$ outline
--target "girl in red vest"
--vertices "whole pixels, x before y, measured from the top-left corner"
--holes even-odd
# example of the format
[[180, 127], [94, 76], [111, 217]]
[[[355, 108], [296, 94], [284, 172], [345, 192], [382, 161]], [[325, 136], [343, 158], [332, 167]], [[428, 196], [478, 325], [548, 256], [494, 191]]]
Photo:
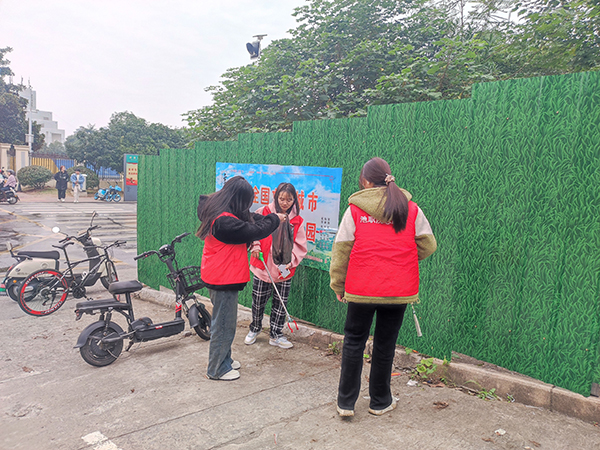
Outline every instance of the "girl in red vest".
[[250, 278], [248, 264], [248, 245], [258, 239], [262, 239], [271, 234], [286, 218], [285, 214], [258, 215], [249, 212], [254, 198], [253, 187], [242, 177], [236, 176], [227, 181], [221, 190], [208, 196], [204, 195], [200, 196], [197, 212], [202, 223], [196, 235], [205, 241], [201, 265], [202, 280], [207, 284], [213, 306], [211, 326], [211, 335], [207, 375], [209, 379], [232, 381], [239, 378], [240, 363], [231, 359], [231, 345], [235, 335], [237, 320], [238, 292], [243, 289]]
[[373, 158], [364, 165], [359, 178], [361, 190], [349, 197], [349, 206], [342, 219], [333, 246], [330, 268], [331, 286], [339, 301], [348, 303], [337, 406], [338, 415], [352, 416], [360, 390], [364, 348], [376, 312], [371, 369], [369, 380], [370, 403], [369, 412], [375, 415], [381, 415], [396, 408], [396, 401], [392, 396], [390, 388], [391, 374], [396, 342], [407, 304], [418, 301], [419, 275], [419, 261], [431, 255], [438, 247], [428, 221], [420, 208], [411, 199], [411, 194], [396, 185], [388, 163], [380, 158]]
[[[307, 253], [306, 230], [302, 219], [299, 215], [299, 205], [296, 191], [293, 185], [289, 183], [281, 183], [277, 188], [274, 195], [274, 202], [256, 211], [261, 214], [267, 215], [273, 212], [286, 214], [293, 229], [294, 243], [292, 251], [292, 260], [281, 273], [279, 266], [274, 264], [272, 256], [272, 248], [273, 240], [270, 236], [258, 242], [254, 242], [251, 248], [252, 256], [250, 269], [254, 275], [253, 289], [252, 316], [253, 317], [249, 332], [245, 339], [245, 344], [250, 345], [254, 343], [262, 327], [262, 320], [266, 304], [271, 296], [273, 297], [270, 320], [270, 345], [286, 349], [293, 347], [292, 343], [283, 335], [282, 331], [286, 316], [284, 307], [274, 290], [266, 270], [270, 273], [286, 306], [291, 285], [291, 280], [297, 267]], [[267, 267], [258, 258], [261, 250]]]

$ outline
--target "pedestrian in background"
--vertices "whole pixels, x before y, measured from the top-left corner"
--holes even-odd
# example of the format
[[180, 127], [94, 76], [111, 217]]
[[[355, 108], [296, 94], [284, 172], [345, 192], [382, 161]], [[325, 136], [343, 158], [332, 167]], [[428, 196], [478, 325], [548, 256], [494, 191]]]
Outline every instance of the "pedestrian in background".
[[286, 218], [285, 214], [270, 214], [265, 216], [254, 214], [249, 211], [254, 199], [253, 187], [240, 175], [228, 180], [221, 190], [209, 195], [200, 195], [197, 211], [201, 224], [195, 236], [205, 240], [201, 265], [201, 278], [207, 285], [213, 306], [207, 377], [214, 380], [232, 381], [240, 377], [239, 370], [241, 364], [231, 358], [231, 346], [235, 335], [237, 323], [238, 293], [243, 290], [250, 278], [248, 259], [248, 245], [256, 240], [260, 240], [271, 234]]
[[12, 187], [15, 191], [17, 188], [17, 183], [18, 181], [15, 175], [15, 173], [12, 169], [8, 169], [7, 172], [8, 175], [1, 190], [5, 192], [9, 191]]
[[[245, 339], [245, 344], [250, 345], [254, 343], [262, 327], [262, 322], [265, 308], [269, 298], [273, 297], [270, 318], [270, 345], [286, 349], [294, 346], [283, 334], [283, 330], [286, 314], [282, 301], [286, 307], [291, 286], [291, 281], [296, 269], [307, 253], [306, 227], [303, 220], [299, 214], [299, 205], [296, 191], [292, 183], [280, 183], [274, 194], [274, 201], [268, 205], [257, 210], [257, 214], [267, 215], [272, 212], [283, 213], [288, 216], [288, 220], [293, 229], [293, 245], [291, 249], [291, 261], [282, 268], [273, 262], [273, 250], [276, 243], [271, 235], [260, 241], [255, 241], [250, 248], [252, 257], [250, 269], [254, 275], [252, 295], [252, 321], [249, 327], [249, 332]], [[282, 298], [280, 299], [274, 291], [267, 269], [277, 286], [277, 290]], [[266, 267], [260, 260], [258, 255], [262, 252]]]
[[71, 175], [71, 179], [72, 187], [74, 198], [74, 203], [78, 203], [79, 201], [79, 193], [81, 192], [84, 181], [84, 177], [80, 174], [80, 170], [76, 169], [74, 173]]
[[58, 192], [58, 201], [65, 202], [65, 196], [68, 184], [69, 177], [64, 165], [61, 165], [59, 171], [53, 176], [56, 181], [56, 188]]
[[411, 194], [397, 186], [387, 161], [374, 157], [363, 166], [359, 179], [360, 191], [350, 196], [348, 207], [342, 219], [334, 242], [330, 267], [331, 285], [339, 301], [348, 303], [337, 404], [337, 411], [340, 416], [353, 416], [355, 403], [360, 391], [364, 349], [376, 313], [369, 383], [370, 404], [369, 413], [376, 415], [381, 415], [396, 408], [396, 400], [392, 395], [390, 387], [391, 375], [396, 343], [407, 304], [418, 301], [419, 277], [419, 261], [428, 257], [436, 250], [437, 244], [429, 223], [422, 211], [411, 199]]

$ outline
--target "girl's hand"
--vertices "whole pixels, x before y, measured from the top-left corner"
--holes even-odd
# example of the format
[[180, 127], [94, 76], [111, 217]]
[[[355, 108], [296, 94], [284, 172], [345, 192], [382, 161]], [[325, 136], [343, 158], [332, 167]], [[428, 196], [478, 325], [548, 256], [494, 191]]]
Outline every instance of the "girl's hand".
[[287, 215], [282, 213], [276, 213], [276, 214], [279, 218], [280, 219], [280, 223], [282, 223], [286, 221], [287, 217]]
[[251, 256], [255, 258], [260, 259], [260, 251], [252, 251], [251, 254]]
[[343, 298], [344, 297], [338, 294], [336, 294], [336, 296], [338, 300], [339, 301], [343, 303], [347, 303], [347, 301]]

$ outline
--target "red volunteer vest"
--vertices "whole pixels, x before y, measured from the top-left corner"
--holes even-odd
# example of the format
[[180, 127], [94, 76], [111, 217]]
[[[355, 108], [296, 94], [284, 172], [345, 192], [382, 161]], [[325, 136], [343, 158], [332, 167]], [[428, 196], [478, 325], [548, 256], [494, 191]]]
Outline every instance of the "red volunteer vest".
[[[261, 251], [266, 262], [270, 258], [272, 246], [272, 235], [269, 235], [264, 239], [260, 241]], [[304, 220], [298, 215], [291, 219], [290, 220], [290, 224], [293, 225], [293, 237], [295, 242], [298, 231], [300, 227]], [[257, 258], [251, 257], [250, 261], [251, 265], [260, 269], [265, 270], [264, 264]], [[265, 216], [271, 213], [271, 212], [268, 206], [265, 206], [262, 211], [262, 215]], [[286, 280], [290, 278], [294, 275], [296, 268], [292, 268], [288, 277], [281, 280]]]
[[[248, 263], [248, 256], [246, 244], [226, 244], [218, 240], [210, 233], [205, 239], [201, 265], [202, 280], [211, 285], [224, 285], [246, 283], [250, 280], [250, 275]], [[232, 214], [225, 212], [218, 216], [215, 220], [223, 216], [236, 217]]]
[[418, 211], [417, 205], [409, 200], [409, 210], [406, 228], [402, 231], [396, 234], [391, 223], [385, 224], [380, 222], [355, 205], [350, 205], [352, 216], [356, 227], [355, 236], [355, 241], [350, 257], [345, 284], [345, 289], [348, 294], [371, 297], [406, 297], [418, 294], [419, 282], [419, 272], [417, 246], [415, 240], [415, 223]]

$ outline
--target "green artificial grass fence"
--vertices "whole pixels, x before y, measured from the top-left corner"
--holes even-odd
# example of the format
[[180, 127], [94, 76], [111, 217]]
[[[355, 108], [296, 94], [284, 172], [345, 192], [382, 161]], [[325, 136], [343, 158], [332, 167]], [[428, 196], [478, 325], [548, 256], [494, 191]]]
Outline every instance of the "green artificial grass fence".
[[[411, 314], [407, 314], [397, 343], [437, 357], [449, 359], [454, 350], [588, 396], [592, 384], [600, 379], [600, 72], [525, 79], [475, 85], [471, 99], [370, 107], [367, 118], [298, 122], [290, 133], [241, 134], [236, 142], [199, 142], [193, 150], [163, 150], [159, 156], [140, 156], [138, 202], [138, 252], [159, 248], [181, 232], [195, 232], [199, 224], [196, 213], [198, 195], [215, 192], [215, 162], [343, 167], [340, 218], [346, 208], [348, 196], [357, 190], [360, 168], [370, 157], [379, 156], [389, 161], [398, 185], [408, 190], [428, 217], [438, 241], [438, 252], [421, 263], [420, 303], [416, 307], [424, 337], [417, 338]], [[288, 310], [294, 316], [337, 332], [343, 332], [346, 308], [330, 290], [328, 272], [300, 267], [293, 280]], [[167, 286], [166, 266], [153, 257], [139, 262], [139, 279], [152, 287]], [[202, 241], [191, 235], [176, 247], [181, 265], [201, 264]], [[251, 306], [251, 285], [240, 294], [240, 303]]]

